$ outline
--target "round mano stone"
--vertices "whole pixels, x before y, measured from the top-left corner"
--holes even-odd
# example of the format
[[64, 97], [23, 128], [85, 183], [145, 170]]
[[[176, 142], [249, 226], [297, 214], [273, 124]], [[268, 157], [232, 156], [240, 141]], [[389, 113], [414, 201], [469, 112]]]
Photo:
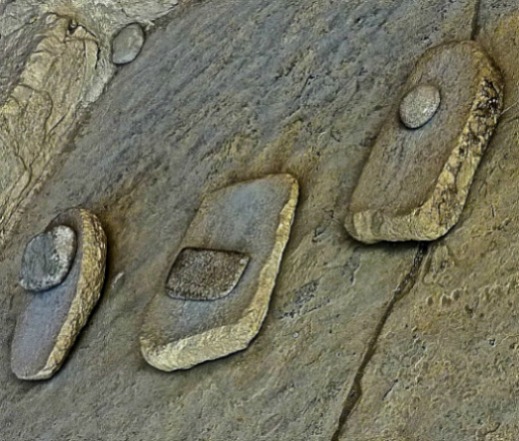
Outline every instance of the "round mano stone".
[[22, 261], [20, 280], [20, 285], [28, 291], [38, 292], [50, 289], [62, 283], [70, 270], [76, 253], [77, 243], [76, 233], [72, 228], [65, 226], [57, 226], [32, 238], [26, 246]]
[[409, 129], [416, 129], [421, 127], [431, 120], [437, 111], [441, 100], [440, 93], [437, 87], [430, 85], [418, 85], [409, 92], [406, 95], [401, 101], [399, 110], [402, 123]]
[[144, 43], [144, 33], [140, 25], [136, 23], [133, 23], [122, 29], [115, 37], [112, 44], [112, 59], [113, 63], [118, 65], [130, 63], [138, 56]]

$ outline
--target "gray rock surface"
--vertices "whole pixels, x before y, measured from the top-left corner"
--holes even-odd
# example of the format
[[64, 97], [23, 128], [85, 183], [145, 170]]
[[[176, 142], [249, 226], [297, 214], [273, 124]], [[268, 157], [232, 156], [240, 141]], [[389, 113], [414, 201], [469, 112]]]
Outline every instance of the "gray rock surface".
[[27, 290], [32, 291], [43, 291], [61, 284], [67, 275], [73, 262], [75, 256], [77, 244], [75, 231], [67, 226], [58, 226], [48, 231], [42, 233], [31, 239], [27, 245], [22, 259], [20, 279], [21, 286]]
[[70, 209], [56, 217], [49, 226], [50, 231], [61, 225], [66, 225], [77, 233], [77, 255], [67, 278], [62, 284], [37, 295], [25, 295], [25, 306], [18, 316], [11, 347], [11, 366], [14, 373], [21, 380], [38, 380], [49, 379], [59, 371], [82, 329], [87, 322], [100, 296], [104, 280], [106, 256], [106, 236], [97, 218], [86, 210], [78, 209]]
[[172, 299], [161, 290], [157, 292], [147, 309], [139, 339], [143, 357], [154, 367], [166, 371], [190, 368], [205, 361], [217, 359], [245, 349], [259, 332], [266, 316], [285, 248], [289, 238], [298, 200], [299, 187], [296, 179], [288, 174], [275, 174], [225, 187], [205, 196], [202, 203], [182, 240], [182, 247], [208, 248], [236, 250], [251, 257], [247, 270], [231, 295], [225, 297], [216, 302], [197, 302]]
[[[187, 6], [149, 35], [144, 52], [116, 76], [38, 196], [33, 199], [0, 264], [0, 283], [9, 289], [0, 299], [0, 398], [0, 430], [4, 439], [98, 441], [109, 439], [201, 441], [332, 440], [347, 420], [348, 410], [358, 401], [358, 384], [384, 322], [397, 299], [405, 298], [420, 262], [415, 245], [376, 245], [368, 248], [350, 239], [341, 226], [351, 194], [388, 110], [397, 103], [407, 76], [424, 50], [443, 42], [470, 38], [476, 1], [407, 1], [292, 2], [272, 1], [240, 2], [225, 0]], [[263, 328], [247, 351], [181, 372], [164, 374], [147, 365], [139, 353], [138, 335], [145, 307], [163, 284], [182, 238], [207, 192], [241, 181], [284, 171], [296, 175], [302, 184], [298, 212]], [[99, 213], [110, 240], [106, 291], [61, 374], [42, 384], [20, 383], [9, 371], [9, 348], [15, 318], [25, 305], [17, 283], [19, 257], [27, 240], [59, 210], [82, 203]]]
[[114, 64], [118, 64], [120, 65], [130, 63], [137, 57], [141, 50], [144, 43], [145, 36], [141, 26], [137, 23], [133, 23], [122, 29], [114, 38], [112, 45], [112, 60]]

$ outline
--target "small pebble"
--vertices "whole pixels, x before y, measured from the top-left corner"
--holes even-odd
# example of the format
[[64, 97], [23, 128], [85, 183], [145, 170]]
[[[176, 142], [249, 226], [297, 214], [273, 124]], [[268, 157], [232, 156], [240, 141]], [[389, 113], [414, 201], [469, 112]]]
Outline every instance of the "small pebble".
[[122, 29], [115, 37], [112, 44], [112, 60], [114, 64], [122, 65], [132, 62], [139, 54], [144, 43], [145, 38], [144, 33], [140, 25], [136, 23], [133, 23]]
[[57, 226], [50, 230], [36, 236], [30, 240], [25, 249], [22, 261], [20, 280], [20, 285], [27, 290], [35, 292], [44, 291], [59, 285], [63, 282], [70, 270], [76, 253], [77, 243], [76, 233], [70, 227], [64, 226]]
[[409, 129], [416, 129], [421, 127], [431, 120], [439, 108], [441, 99], [439, 91], [437, 87], [430, 85], [419, 85], [414, 88], [401, 100], [399, 112], [402, 123]]
[[122, 280], [125, 274], [124, 272], [119, 272], [114, 278], [111, 284], [111, 288], [114, 289], [115, 289]]

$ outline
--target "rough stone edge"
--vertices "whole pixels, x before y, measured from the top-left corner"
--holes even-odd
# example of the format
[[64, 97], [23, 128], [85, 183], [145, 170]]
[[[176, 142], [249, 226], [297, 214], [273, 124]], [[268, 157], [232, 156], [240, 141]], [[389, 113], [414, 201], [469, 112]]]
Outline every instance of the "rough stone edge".
[[[71, 18], [54, 13], [44, 13], [40, 20], [55, 20], [46, 28], [43, 36], [34, 49], [26, 58], [23, 69], [20, 74], [18, 82], [14, 85], [1, 109], [9, 109], [11, 102], [18, 102], [19, 90], [27, 88], [33, 90], [32, 80], [36, 71], [47, 71], [51, 66], [46, 63], [47, 58], [42, 58], [38, 53], [47, 51], [46, 45], [48, 40], [56, 39], [60, 40], [60, 36], [56, 34], [61, 26], [65, 33], [64, 21], [70, 22]], [[52, 172], [53, 162], [52, 158], [45, 161], [41, 174], [31, 184], [27, 183], [18, 200], [12, 204], [12, 209], [6, 210], [0, 218], [0, 250], [6, 245], [13, 231], [23, 217], [23, 213], [30, 201], [40, 189], [43, 183]], [[90, 102], [88, 97], [95, 88], [96, 76], [95, 74], [82, 92], [74, 107], [75, 116], [67, 132], [72, 133], [79, 124], [86, 106], [100, 97], [100, 92]], [[44, 142], [46, 146], [55, 149], [56, 156], [61, 152], [69, 140], [67, 135], [62, 142], [53, 146], [49, 141]], [[84, 32], [91, 37], [87, 40], [93, 42], [99, 49], [99, 42], [87, 28], [81, 26]], [[40, 137], [45, 140], [48, 133], [42, 132]], [[87, 39], [83, 39], [85, 47]]]
[[[291, 186], [288, 199], [280, 212], [278, 225], [275, 236], [275, 241], [270, 256], [260, 272], [257, 290], [249, 306], [242, 317], [237, 323], [216, 328], [157, 348], [146, 338], [140, 338], [141, 353], [148, 363], [158, 369], [168, 372], [181, 369], [188, 369], [203, 362], [213, 360], [246, 349], [252, 340], [258, 333], [267, 314], [271, 295], [273, 291], [285, 248], [288, 242], [297, 204], [299, 193], [299, 186], [296, 178], [289, 174], [282, 174]], [[186, 356], [186, 351], [190, 352]]]
[[107, 245], [105, 233], [97, 217], [84, 209], [73, 209], [66, 213], [77, 217], [81, 220], [82, 230], [82, 240], [81, 259], [80, 273], [75, 295], [65, 321], [58, 335], [53, 349], [50, 354], [44, 367], [38, 373], [23, 379], [28, 380], [42, 380], [50, 378], [60, 369], [80, 332], [87, 322], [93, 309], [101, 296], [101, 289], [104, 282]]
[[[74, 22], [91, 35], [97, 46], [97, 61], [95, 69], [96, 74], [88, 85], [82, 92], [81, 97], [76, 104], [77, 117], [70, 129], [72, 131], [78, 128], [88, 108], [98, 100], [117, 71], [117, 67], [111, 63], [111, 44], [113, 36], [127, 25], [131, 23], [139, 23], [147, 28], [153, 26], [154, 21], [163, 17], [170, 13], [181, 4], [186, 6], [191, 0], [172, 0], [152, 2], [150, 10], [136, 4], [130, 5], [131, 13], [115, 1], [99, 6], [112, 14], [103, 23], [99, 23], [98, 16], [92, 9], [92, 5], [84, 3], [80, 0], [52, 0], [48, 2], [40, 3], [27, 0], [21, 1], [0, 6], [0, 24], [6, 36], [21, 28], [27, 22], [42, 19], [46, 16], [54, 16]], [[41, 176], [31, 184], [26, 193], [15, 205], [14, 209], [4, 214], [0, 220], [0, 250], [6, 246], [30, 201], [38, 192], [45, 181], [53, 171], [53, 167], [56, 161], [48, 161]], [[20, 78], [28, 71], [28, 64], [32, 56], [39, 51], [37, 47], [28, 56], [24, 63]], [[22, 80], [14, 84], [8, 97], [12, 97], [12, 92], [18, 87], [23, 86]], [[60, 152], [69, 140], [67, 139], [55, 147]], [[1, 54], [8, 58], [10, 54]], [[42, 133], [41, 138], [46, 134]]]
[[[431, 196], [419, 207], [409, 213], [396, 216], [384, 222], [385, 214], [380, 210], [368, 210], [349, 214], [344, 224], [351, 236], [360, 241], [370, 244], [382, 241], [405, 241], [409, 240], [430, 241], [442, 237], [456, 224], [464, 208], [477, 168], [495, 128], [502, 109], [504, 84], [502, 76], [489, 56], [473, 41], [458, 43], [472, 46], [481, 66], [482, 78], [466, 124], [459, 137], [456, 146], [452, 151], [437, 180]], [[485, 125], [487, 128], [481, 136], [471, 128], [479, 124]], [[485, 105], [489, 98], [497, 103], [495, 111]], [[443, 49], [447, 45], [442, 45], [429, 50], [427, 56], [431, 56], [433, 52]], [[487, 108], [486, 114], [480, 115], [482, 108]], [[434, 228], [428, 228], [433, 222]], [[472, 142], [476, 137], [479, 142]], [[399, 235], [399, 240], [393, 237]], [[363, 233], [359, 234], [360, 229]]]

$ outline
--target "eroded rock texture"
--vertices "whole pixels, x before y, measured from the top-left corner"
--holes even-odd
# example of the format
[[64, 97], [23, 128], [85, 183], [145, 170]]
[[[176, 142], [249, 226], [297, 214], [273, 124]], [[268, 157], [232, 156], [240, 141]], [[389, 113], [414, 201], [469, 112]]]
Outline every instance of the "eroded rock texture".
[[[167, 19], [170, 23], [151, 33], [138, 59], [120, 70], [56, 171], [30, 205], [0, 264], [0, 283], [13, 289], [0, 299], [0, 382], [0, 426], [5, 439], [145, 439], [150, 441], [177, 440], [294, 440], [367, 439], [379, 436], [377, 422], [359, 416], [369, 389], [363, 378], [375, 361], [379, 332], [394, 308], [402, 307], [419, 274], [423, 257], [415, 245], [376, 245], [368, 248], [348, 238], [342, 226], [351, 193], [389, 109], [393, 107], [414, 64], [425, 50], [442, 43], [468, 39], [479, 26], [475, 16], [477, 1], [410, 1], [288, 2], [260, 0], [255, 2], [219, 1], [193, 4]], [[162, 373], [147, 365], [139, 354], [138, 334], [146, 305], [163, 285], [173, 257], [203, 198], [213, 190], [279, 171], [294, 174], [301, 183], [300, 205], [263, 328], [251, 346], [242, 353], [200, 365], [186, 372]], [[24, 309], [16, 279], [23, 244], [57, 211], [80, 203], [98, 212], [110, 238], [107, 288], [97, 310], [62, 372], [47, 384], [24, 385], [10, 373], [8, 349], [15, 318]], [[401, 413], [382, 428], [405, 440], [402, 427], [413, 423]], [[506, 210], [498, 223], [490, 223], [478, 240], [485, 241], [485, 233], [508, 229]], [[492, 172], [505, 182], [506, 171], [514, 175], [513, 164], [504, 160], [505, 172], [496, 165]], [[488, 221], [493, 222], [491, 205], [480, 206]], [[102, 67], [108, 43], [100, 43]], [[474, 193], [487, 191], [482, 178]], [[462, 234], [465, 217], [453, 233]], [[465, 216], [471, 216], [472, 204], [469, 200]]]
[[[87, 2], [80, 0], [17, 1], [1, 0], [0, 5], [0, 51], [3, 60], [0, 69], [0, 152], [6, 168], [0, 179], [0, 247], [14, 228], [29, 197], [38, 187], [42, 179], [53, 172], [57, 156], [67, 148], [84, 112], [84, 108], [97, 100], [115, 71], [111, 53], [113, 39], [126, 25], [133, 24], [128, 29], [140, 28], [136, 22], [151, 25], [151, 21], [167, 13], [177, 4], [177, 0], [154, 1], [110, 0]], [[142, 46], [143, 35], [141, 30], [131, 41], [124, 54], [119, 52], [120, 61], [127, 62], [138, 54], [135, 44]]]
[[[7, 84], [7, 94], [0, 106], [0, 153], [4, 170], [0, 176], [0, 236], [12, 227], [21, 207], [27, 204], [28, 199], [44, 177], [52, 171], [53, 163], [64, 148], [76, 128], [80, 112], [80, 107], [94, 80], [98, 46], [93, 36], [80, 26], [72, 34], [69, 30], [70, 20], [53, 15], [42, 17], [37, 25], [30, 25], [36, 33], [29, 56], [21, 66], [14, 62], [12, 69], [6, 69], [9, 76], [15, 75], [16, 85]], [[8, 60], [16, 59], [12, 53]]]
[[[8, 36], [11, 40], [16, 40], [16, 44], [11, 46], [11, 51], [5, 52], [7, 64], [18, 63], [21, 55], [30, 53], [32, 46], [31, 42], [35, 24], [45, 15], [55, 15], [72, 20], [73, 24], [72, 28], [79, 26], [85, 29], [96, 38], [98, 46], [98, 61], [96, 66], [97, 74], [95, 80], [86, 94], [87, 101], [92, 102], [97, 99], [115, 71], [111, 58], [112, 41], [119, 32], [130, 24], [137, 23], [148, 27], [152, 25], [152, 21], [167, 14], [178, 4], [178, 0], [96, 0], [92, 2], [86, 2], [82, 0], [19, 0], [15, 1], [7, 0], [0, 0], [0, 33], [3, 40]], [[24, 38], [19, 39], [22, 33]]]
[[504, 76], [506, 90], [504, 112], [476, 177], [458, 228], [433, 246], [415, 287], [394, 310], [382, 332], [372, 359], [362, 378], [362, 398], [350, 416], [340, 440], [442, 440], [451, 439], [497, 441], [513, 441], [519, 432], [517, 398], [519, 383], [517, 367], [519, 361], [518, 320], [519, 310], [517, 269], [519, 265], [519, 252], [516, 239], [519, 229], [517, 187], [519, 183], [517, 137], [517, 84], [518, 58], [512, 55], [519, 50], [519, 41], [516, 30], [519, 23], [516, 6], [489, 2], [483, 10], [481, 28], [478, 39], [494, 57]]

